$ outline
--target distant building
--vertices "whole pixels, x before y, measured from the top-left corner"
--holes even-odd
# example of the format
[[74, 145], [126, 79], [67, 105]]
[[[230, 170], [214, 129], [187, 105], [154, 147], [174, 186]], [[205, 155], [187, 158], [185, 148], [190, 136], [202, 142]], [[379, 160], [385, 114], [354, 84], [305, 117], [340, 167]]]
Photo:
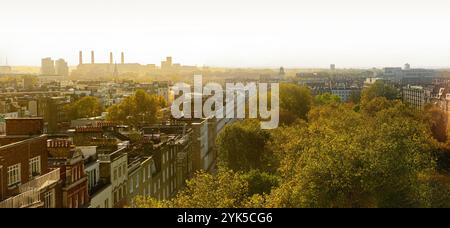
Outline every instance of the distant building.
[[5, 74], [10, 73], [12, 72], [12, 68], [9, 66], [0, 66], [0, 74]]
[[428, 90], [424, 89], [424, 87], [420, 86], [407, 86], [402, 88], [402, 98], [403, 102], [408, 104], [412, 107], [418, 110], [422, 110], [430, 97], [431, 97], [431, 92]]
[[27, 76], [28, 77], [24, 77], [23, 80], [23, 88], [27, 90], [29, 90], [33, 88], [34, 87], [35, 79], [33, 77]]
[[161, 69], [164, 70], [171, 70], [173, 66], [172, 59], [172, 57], [166, 57], [166, 61], [162, 61], [161, 64]]
[[370, 87], [370, 86], [374, 84], [378, 81], [382, 80], [384, 79], [380, 78], [368, 77], [370, 78], [366, 78], [366, 80], [364, 82], [364, 88]]
[[55, 70], [55, 61], [50, 58], [43, 58], [41, 62], [41, 74], [46, 75], [55, 75], [56, 71]]
[[410, 64], [406, 63], [404, 67], [404, 70], [410, 70], [411, 68]]
[[330, 66], [330, 70], [334, 71], [336, 69], [336, 65], [335, 64], [331, 64]]
[[332, 88], [331, 90], [331, 94], [338, 96], [342, 102], [348, 102], [352, 96], [360, 94], [361, 90], [356, 88]]
[[437, 72], [434, 70], [415, 68], [410, 68], [410, 64], [406, 64], [404, 70], [400, 67], [390, 68], [384, 68], [384, 72], [381, 77], [390, 81], [404, 85], [414, 85], [427, 84], [431, 84], [433, 80], [437, 75]]
[[46, 126], [47, 133], [56, 133], [64, 129], [64, 125], [69, 125], [67, 116], [64, 108], [69, 102], [66, 97], [48, 97], [46, 98], [42, 98], [39, 102], [40, 104], [39, 109], [39, 113], [42, 113]]
[[59, 75], [64, 76], [68, 76], [69, 74], [69, 68], [67, 62], [63, 59], [59, 59], [55, 62], [56, 74]]

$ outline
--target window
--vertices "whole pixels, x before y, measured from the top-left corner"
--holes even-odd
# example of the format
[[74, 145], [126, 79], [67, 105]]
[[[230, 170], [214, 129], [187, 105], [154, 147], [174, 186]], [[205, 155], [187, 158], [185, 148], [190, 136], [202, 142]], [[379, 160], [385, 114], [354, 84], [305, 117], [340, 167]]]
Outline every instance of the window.
[[148, 175], [148, 179], [150, 179], [151, 175], [151, 163], [148, 167], [147, 173]]
[[135, 180], [136, 188], [140, 187], [139, 186], [139, 181], [140, 177], [139, 179], [139, 173], [137, 173], [136, 176], [136, 182]]
[[72, 199], [70, 196], [68, 199], [68, 208], [72, 208]]
[[74, 197], [74, 208], [78, 208], [78, 194], [75, 194]]
[[134, 179], [130, 178], [130, 188], [129, 192], [132, 193], [133, 193], [134, 185], [133, 184], [133, 180]]
[[81, 204], [82, 205], [84, 205], [85, 201], [84, 203], [84, 192], [80, 192]]
[[29, 160], [29, 171], [30, 179], [41, 174], [41, 159], [40, 155]]
[[104, 203], [104, 207], [107, 208], [109, 208], [109, 199], [106, 199]]
[[117, 180], [117, 168], [114, 169], [113, 180]]
[[77, 175], [78, 171], [77, 173], [77, 167], [75, 166], [72, 170], [72, 182], [75, 182], [77, 179]]
[[118, 177], [120, 178], [122, 174], [122, 168], [120, 165], [118, 173]]
[[8, 172], [8, 186], [10, 187], [14, 185], [22, 183], [21, 182], [21, 172], [20, 167], [21, 169], [21, 165], [20, 163], [12, 166], [9, 166], [7, 170]]
[[44, 207], [47, 208], [55, 208], [54, 191], [55, 190], [53, 190], [46, 192], [44, 195]]

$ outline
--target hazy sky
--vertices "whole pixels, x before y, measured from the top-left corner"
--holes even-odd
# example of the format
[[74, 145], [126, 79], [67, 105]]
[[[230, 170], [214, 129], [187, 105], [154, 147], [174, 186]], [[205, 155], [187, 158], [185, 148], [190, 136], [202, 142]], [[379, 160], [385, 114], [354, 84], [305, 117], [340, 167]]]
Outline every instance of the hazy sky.
[[341, 67], [400, 66], [407, 62], [415, 66], [450, 66], [450, 1], [446, 0], [38, 0], [0, 0], [0, 65], [4, 64], [4, 58], [8, 55], [10, 65], [39, 65], [41, 57], [66, 58], [71, 66], [78, 64], [78, 50], [84, 50], [85, 62], [89, 62], [89, 52], [95, 49], [97, 62], [108, 62], [109, 51], [113, 51], [118, 61], [121, 50], [125, 52], [127, 62], [158, 63], [167, 55], [173, 56], [175, 62], [191, 65], [267, 67], [328, 67], [331, 62]]

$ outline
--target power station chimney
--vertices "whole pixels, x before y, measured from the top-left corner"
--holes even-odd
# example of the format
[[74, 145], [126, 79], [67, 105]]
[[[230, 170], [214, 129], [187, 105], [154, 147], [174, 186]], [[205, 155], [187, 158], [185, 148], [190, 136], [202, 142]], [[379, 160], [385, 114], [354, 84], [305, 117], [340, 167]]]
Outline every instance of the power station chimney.
[[110, 52], [110, 63], [112, 66], [113, 62], [113, 54], [114, 53]]
[[121, 54], [121, 64], [125, 64], [124, 53], [123, 51]]
[[94, 51], [91, 51], [91, 64], [95, 64], [95, 62]]
[[79, 64], [82, 65], [83, 63], [83, 54], [81, 50], [79, 53]]

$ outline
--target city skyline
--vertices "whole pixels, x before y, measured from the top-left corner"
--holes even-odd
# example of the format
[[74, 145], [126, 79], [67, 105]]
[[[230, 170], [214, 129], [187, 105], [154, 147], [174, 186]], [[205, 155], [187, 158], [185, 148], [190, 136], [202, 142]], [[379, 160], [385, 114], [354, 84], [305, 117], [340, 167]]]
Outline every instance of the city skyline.
[[109, 52], [117, 53], [114, 58], [119, 59], [118, 52], [127, 52], [127, 63], [158, 63], [166, 56], [173, 56], [177, 62], [189, 65], [220, 67], [267, 67], [306, 68], [313, 67], [328, 68], [331, 63], [340, 68], [364, 68], [390, 66], [401, 66], [406, 63], [419, 67], [450, 67], [450, 60], [450, 33], [444, 29], [450, 20], [446, 10], [450, 5], [447, 1], [440, 0], [422, 1], [364, 1], [346, 0], [337, 2], [328, 0], [310, 1], [233, 1], [207, 1], [203, 0], [183, 1], [150, 1], [134, 0], [125, 2], [120, 0], [68, 1], [43, 0], [38, 2], [21, 0], [17, 1], [6, 0], [0, 10], [0, 20], [5, 23], [0, 40], [0, 65], [4, 64], [7, 56], [9, 65], [18, 66], [27, 65], [38, 66], [43, 57], [64, 58], [72, 66], [78, 65], [78, 52], [82, 50], [87, 53], [94, 49], [97, 62], [109, 62]]

